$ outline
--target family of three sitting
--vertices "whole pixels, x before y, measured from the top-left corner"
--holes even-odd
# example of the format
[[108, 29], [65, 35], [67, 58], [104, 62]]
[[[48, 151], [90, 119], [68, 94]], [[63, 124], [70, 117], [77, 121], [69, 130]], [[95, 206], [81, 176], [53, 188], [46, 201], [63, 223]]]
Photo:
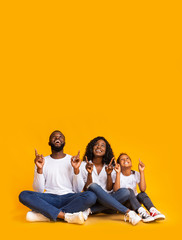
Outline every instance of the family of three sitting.
[[[128, 221], [135, 226], [141, 219], [144, 222], [150, 222], [158, 219], [165, 219], [165, 216], [156, 209], [147, 194], [145, 193], [146, 185], [144, 173], [145, 166], [139, 159], [139, 172], [131, 170], [132, 164], [130, 157], [125, 153], [121, 153], [116, 162], [111, 146], [104, 137], [97, 137], [90, 141], [87, 146], [82, 162], [79, 151], [75, 157], [64, 153], [65, 137], [60, 131], [56, 130], [49, 136], [49, 144], [51, 148], [51, 155], [44, 157], [35, 151], [35, 169], [33, 187], [35, 191], [24, 191], [19, 194], [19, 201], [32, 210], [27, 213], [26, 217], [27, 221], [59, 221], [63, 220], [69, 223], [83, 224], [87, 219], [89, 215], [104, 212], [119, 212], [124, 214], [124, 220]], [[137, 194], [137, 184], [141, 192]]]

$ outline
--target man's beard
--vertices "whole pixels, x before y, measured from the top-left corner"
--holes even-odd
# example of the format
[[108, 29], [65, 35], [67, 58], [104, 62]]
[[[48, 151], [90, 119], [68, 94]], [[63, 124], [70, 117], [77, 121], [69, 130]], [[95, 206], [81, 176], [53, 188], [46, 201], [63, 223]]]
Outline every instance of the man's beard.
[[56, 146], [52, 143], [50, 143], [51, 149], [53, 151], [59, 152], [62, 151], [65, 145], [65, 143], [61, 144], [62, 145], [58, 147]]

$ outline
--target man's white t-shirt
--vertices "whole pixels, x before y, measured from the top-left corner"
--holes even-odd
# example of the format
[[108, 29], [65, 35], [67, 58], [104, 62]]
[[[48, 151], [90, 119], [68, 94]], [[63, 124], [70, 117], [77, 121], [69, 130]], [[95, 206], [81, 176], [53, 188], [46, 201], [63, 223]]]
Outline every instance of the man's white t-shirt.
[[33, 185], [33, 189], [38, 192], [42, 192], [54, 194], [62, 195], [70, 193], [78, 192], [77, 187], [76, 185], [75, 187], [75, 183], [77, 183], [77, 175], [74, 174], [74, 170], [71, 164], [71, 156], [67, 154], [64, 158], [59, 159], [55, 159], [50, 156], [48, 156], [44, 157], [45, 161], [43, 168], [43, 174], [41, 174], [37, 173], [37, 167], [35, 166], [34, 180]]
[[[94, 164], [93, 166], [92, 177], [92, 182], [95, 183], [96, 183], [102, 187], [103, 189], [104, 190], [109, 193], [113, 191], [107, 191], [107, 172], [105, 171], [105, 167], [106, 165], [104, 164], [102, 169], [99, 175], [96, 168]], [[85, 167], [87, 163], [84, 161], [82, 161], [80, 168], [79, 178], [77, 178], [77, 182], [79, 190], [80, 191], [82, 191], [84, 187], [86, 182], [87, 182], [88, 173]], [[115, 175], [116, 175], [115, 171], [113, 170], [111, 174], [112, 180], [115, 179]]]
[[133, 190], [136, 196], [138, 194], [137, 191], [137, 185], [140, 181], [140, 173], [136, 171], [132, 171], [131, 174], [132, 175], [127, 176], [123, 175], [121, 171], [120, 178], [120, 188], [129, 188]]

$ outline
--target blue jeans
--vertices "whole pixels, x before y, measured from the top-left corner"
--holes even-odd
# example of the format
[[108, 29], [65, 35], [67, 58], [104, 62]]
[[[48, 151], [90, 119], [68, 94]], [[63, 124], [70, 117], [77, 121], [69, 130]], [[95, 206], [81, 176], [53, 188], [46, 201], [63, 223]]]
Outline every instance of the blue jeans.
[[90, 184], [87, 190], [93, 192], [97, 197], [97, 201], [98, 201], [95, 205], [91, 207], [91, 212], [94, 213], [98, 213], [104, 211], [108, 209], [112, 209], [113, 210], [118, 211], [125, 214], [129, 209], [123, 205], [121, 204], [128, 200], [130, 196], [130, 193], [128, 189], [124, 188], [120, 189], [117, 191], [110, 194], [103, 190], [98, 184], [94, 183]]
[[34, 211], [38, 212], [42, 214], [51, 220], [56, 221], [57, 217], [60, 212], [61, 211], [67, 213], [72, 213], [86, 210], [96, 203], [96, 199], [97, 199], [96, 195], [92, 192], [74, 193], [70, 193], [63, 195], [59, 195], [46, 193], [42, 193], [30, 191], [24, 191], [20, 193], [19, 198], [20, 202]]

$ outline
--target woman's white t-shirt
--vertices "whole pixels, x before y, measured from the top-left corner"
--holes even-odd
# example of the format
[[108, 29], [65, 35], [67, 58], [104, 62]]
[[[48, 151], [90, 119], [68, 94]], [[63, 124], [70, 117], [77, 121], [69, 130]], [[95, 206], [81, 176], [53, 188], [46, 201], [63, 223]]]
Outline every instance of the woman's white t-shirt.
[[[96, 183], [102, 187], [103, 189], [104, 190], [109, 193], [113, 191], [114, 190], [108, 191], [107, 190], [107, 174], [105, 169], [106, 165], [104, 164], [102, 169], [100, 173], [98, 174], [97, 170], [95, 166], [96, 165], [93, 165], [92, 178], [92, 182], [95, 183]], [[83, 160], [80, 167], [80, 171], [79, 176], [77, 179], [80, 192], [81, 191], [83, 190], [84, 186], [87, 181], [88, 173], [86, 169], [86, 164], [88, 164], [84, 161]], [[116, 172], [113, 170], [111, 174], [112, 179], [113, 181], [116, 177]], [[79, 182], [78, 180], [79, 178]]]

